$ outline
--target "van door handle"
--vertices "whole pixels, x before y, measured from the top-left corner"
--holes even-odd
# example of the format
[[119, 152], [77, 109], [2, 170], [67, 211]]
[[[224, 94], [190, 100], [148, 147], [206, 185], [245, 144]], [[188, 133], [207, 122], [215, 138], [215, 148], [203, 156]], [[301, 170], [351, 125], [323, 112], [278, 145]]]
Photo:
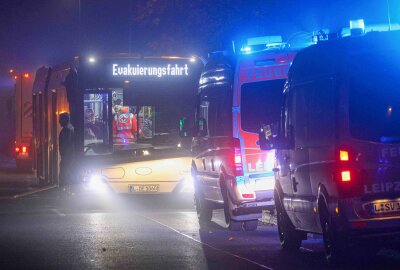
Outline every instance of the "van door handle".
[[292, 177], [293, 191], [296, 192], [298, 191], [297, 186], [299, 183], [300, 182], [297, 182], [295, 177]]

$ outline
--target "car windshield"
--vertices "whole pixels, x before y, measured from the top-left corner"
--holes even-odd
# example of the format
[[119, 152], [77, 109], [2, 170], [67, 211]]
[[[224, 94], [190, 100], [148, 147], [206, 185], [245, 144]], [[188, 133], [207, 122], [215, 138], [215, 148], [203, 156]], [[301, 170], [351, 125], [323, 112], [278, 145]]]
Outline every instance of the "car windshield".
[[257, 133], [262, 124], [269, 124], [280, 115], [282, 103], [283, 89], [285, 81], [283, 78], [278, 80], [274, 80], [257, 82], [243, 84], [241, 88], [241, 128], [245, 131]]
[[400, 143], [400, 88], [399, 65], [400, 61], [399, 52], [379, 52], [375, 51], [373, 52], [363, 53], [352, 55], [349, 67], [349, 110], [350, 130], [351, 134], [354, 138], [363, 140], [386, 143]]

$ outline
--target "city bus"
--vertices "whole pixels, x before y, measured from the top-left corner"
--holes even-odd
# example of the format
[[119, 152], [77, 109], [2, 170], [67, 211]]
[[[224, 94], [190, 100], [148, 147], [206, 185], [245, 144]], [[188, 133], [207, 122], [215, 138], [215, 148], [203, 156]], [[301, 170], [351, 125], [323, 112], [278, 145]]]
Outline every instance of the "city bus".
[[75, 132], [74, 143], [76, 158], [75, 174], [77, 179], [92, 183], [94, 187], [104, 186], [108, 189], [118, 193], [164, 193], [184, 191], [191, 189], [190, 162], [190, 141], [179, 137], [179, 119], [184, 115], [193, 115], [198, 82], [203, 64], [198, 57], [147, 57], [123, 55], [116, 56], [76, 57], [71, 61], [52, 67], [42, 67], [37, 71], [33, 89], [34, 154], [35, 158], [34, 170], [40, 182], [46, 184], [57, 184], [59, 172], [58, 136], [61, 130], [58, 120], [60, 113], [69, 112]]

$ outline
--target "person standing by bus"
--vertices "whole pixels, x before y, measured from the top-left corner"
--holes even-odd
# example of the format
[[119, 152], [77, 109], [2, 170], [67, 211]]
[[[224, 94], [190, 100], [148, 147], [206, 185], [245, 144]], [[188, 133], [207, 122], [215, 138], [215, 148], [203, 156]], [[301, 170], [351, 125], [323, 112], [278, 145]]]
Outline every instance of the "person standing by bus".
[[132, 143], [136, 141], [137, 137], [137, 119], [134, 114], [129, 112], [129, 107], [121, 107], [119, 112], [115, 114], [113, 121], [113, 131], [114, 143], [125, 144]]
[[72, 167], [74, 155], [74, 129], [70, 121], [70, 117], [69, 113], [65, 112], [60, 114], [59, 118], [59, 122], [62, 129], [59, 135], [59, 143], [60, 163], [59, 186], [62, 191], [65, 191], [73, 184]]

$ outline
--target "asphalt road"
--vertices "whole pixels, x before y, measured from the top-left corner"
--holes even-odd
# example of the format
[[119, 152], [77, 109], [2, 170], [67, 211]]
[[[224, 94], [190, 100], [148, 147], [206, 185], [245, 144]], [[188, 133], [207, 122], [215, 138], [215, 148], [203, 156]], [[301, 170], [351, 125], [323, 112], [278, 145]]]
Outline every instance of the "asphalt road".
[[[287, 253], [281, 251], [275, 226], [261, 224], [256, 232], [231, 232], [226, 229], [221, 211], [215, 211], [212, 224], [199, 225], [193, 206], [192, 196], [119, 196], [84, 192], [59, 199], [58, 192], [54, 189], [17, 199], [0, 199], [0, 269], [78, 269], [95, 268], [134, 269], [334, 269], [326, 264], [323, 253], [321, 238], [313, 237], [304, 242], [300, 252]], [[350, 269], [399, 269], [400, 261], [399, 251], [389, 243], [390, 249], [381, 250], [377, 256], [371, 256], [367, 253], [360, 252], [343, 268]]]

